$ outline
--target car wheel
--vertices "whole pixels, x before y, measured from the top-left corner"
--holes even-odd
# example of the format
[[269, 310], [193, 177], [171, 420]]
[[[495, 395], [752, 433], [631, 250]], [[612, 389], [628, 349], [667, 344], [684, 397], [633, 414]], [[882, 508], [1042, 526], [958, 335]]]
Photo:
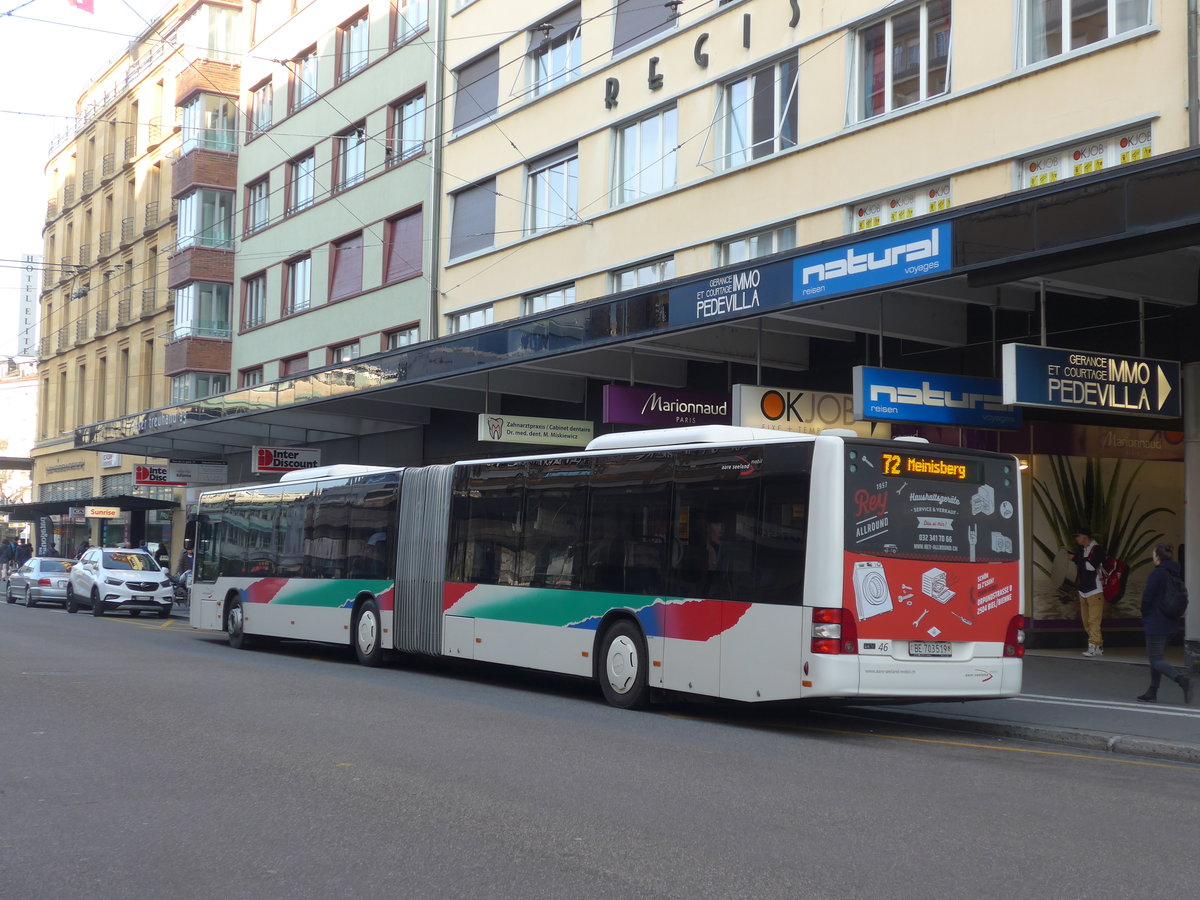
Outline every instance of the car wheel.
[[158, 613], [158, 617], [164, 619], [168, 618], [171, 612], [170, 608], [161, 608]]
[[252, 643], [244, 631], [244, 615], [242, 603], [240, 598], [233, 597], [229, 600], [226, 616], [226, 631], [230, 646], [235, 649], [247, 649]]
[[377, 602], [372, 599], [362, 603], [352, 626], [356, 656], [361, 665], [373, 667], [378, 666], [382, 662], [381, 619]]
[[15, 604], [15, 598], [12, 593], [11, 586], [6, 585], [6, 594], [5, 599], [8, 604]]
[[130, 616], [135, 618], [140, 616], [141, 612], [140, 610], [130, 610], [129, 612]]
[[68, 584], [64, 606], [65, 611], [69, 614], [73, 614], [77, 612], [79, 607], [78, 607], [72, 587]]
[[647, 681], [647, 653], [643, 637], [639, 629], [630, 620], [619, 620], [605, 632], [599, 659], [599, 679], [602, 692], [607, 702], [616, 707], [626, 709], [636, 709], [644, 707], [648, 703], [650, 693]]
[[104, 614], [104, 610], [102, 602], [97, 591], [93, 590], [91, 597], [92, 606], [91, 610], [93, 617], [102, 617]]
[[28, 608], [32, 608], [37, 605], [39, 601], [33, 598], [31, 589], [27, 586], [24, 597], [25, 605]]

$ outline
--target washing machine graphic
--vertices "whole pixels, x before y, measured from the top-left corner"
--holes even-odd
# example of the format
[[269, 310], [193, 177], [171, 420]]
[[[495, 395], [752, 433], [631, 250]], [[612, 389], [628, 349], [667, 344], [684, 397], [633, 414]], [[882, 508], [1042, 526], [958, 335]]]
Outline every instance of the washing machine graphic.
[[859, 561], [854, 564], [853, 573], [853, 580], [856, 598], [859, 621], [892, 611], [893, 601], [882, 563], [877, 561]]

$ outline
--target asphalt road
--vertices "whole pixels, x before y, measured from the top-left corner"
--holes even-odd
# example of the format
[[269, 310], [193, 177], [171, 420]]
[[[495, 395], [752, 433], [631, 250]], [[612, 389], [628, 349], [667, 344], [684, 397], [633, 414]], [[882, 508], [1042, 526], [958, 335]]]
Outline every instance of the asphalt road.
[[429, 662], [364, 670], [345, 651], [295, 644], [271, 652], [230, 650], [220, 637], [195, 633], [182, 621], [80, 616], [0, 604], [0, 895], [3, 899], [144, 897], [681, 897], [1054, 897], [1191, 896], [1195, 891], [1195, 802], [1200, 793], [1200, 768], [915, 729], [803, 709], [672, 702], [643, 714], [606, 707], [589, 685], [527, 673]]

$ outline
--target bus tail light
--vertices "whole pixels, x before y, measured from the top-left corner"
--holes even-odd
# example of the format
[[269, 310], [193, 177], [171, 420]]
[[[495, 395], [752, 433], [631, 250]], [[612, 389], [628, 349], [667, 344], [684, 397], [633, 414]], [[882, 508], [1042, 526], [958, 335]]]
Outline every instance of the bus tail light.
[[1005, 637], [1004, 648], [1004, 657], [1020, 658], [1025, 655], [1025, 618], [1020, 615], [1015, 615], [1010, 620]]
[[853, 615], [847, 610], [840, 608], [820, 608], [813, 611], [813, 618], [811, 642], [811, 651], [817, 655], [857, 654], [857, 628]]

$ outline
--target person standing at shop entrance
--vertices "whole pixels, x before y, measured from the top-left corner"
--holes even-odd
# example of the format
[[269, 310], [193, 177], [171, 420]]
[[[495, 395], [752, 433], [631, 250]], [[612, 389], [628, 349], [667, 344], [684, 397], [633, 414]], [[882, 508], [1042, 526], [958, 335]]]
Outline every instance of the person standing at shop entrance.
[[1143, 591], [1141, 606], [1148, 658], [1151, 670], [1149, 687], [1145, 693], [1137, 697], [1138, 701], [1150, 703], [1157, 702], [1157, 691], [1163, 675], [1176, 682], [1182, 690], [1185, 705], [1190, 705], [1192, 698], [1192, 684], [1190, 678], [1179, 673], [1164, 657], [1166, 646], [1171, 636], [1178, 630], [1179, 620], [1170, 618], [1160, 608], [1171, 578], [1181, 578], [1181, 569], [1173, 558], [1173, 548], [1168, 544], [1159, 543], [1153, 548], [1152, 557], [1155, 567], [1148, 578]]
[[1089, 657], [1103, 656], [1103, 639], [1101, 631], [1101, 624], [1105, 599], [1099, 575], [1105, 556], [1103, 549], [1095, 540], [1091, 532], [1081, 529], [1074, 536], [1079, 549], [1069, 555], [1077, 569], [1076, 585], [1079, 597], [1081, 620], [1088, 639], [1088, 646], [1083, 655]]

